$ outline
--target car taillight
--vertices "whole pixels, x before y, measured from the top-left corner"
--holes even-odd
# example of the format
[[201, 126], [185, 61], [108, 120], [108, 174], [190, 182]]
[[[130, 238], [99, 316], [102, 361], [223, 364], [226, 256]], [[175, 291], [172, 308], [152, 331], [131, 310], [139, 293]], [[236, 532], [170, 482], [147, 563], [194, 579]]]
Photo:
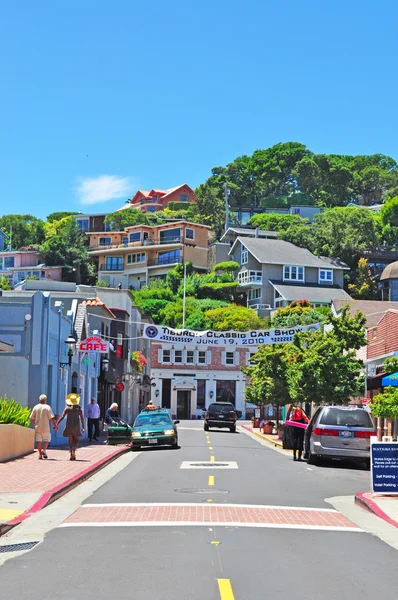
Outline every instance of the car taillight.
[[367, 431], [355, 431], [354, 436], [354, 437], [359, 438], [367, 438], [367, 439], [371, 437], [372, 433], [373, 432]]
[[333, 436], [339, 436], [339, 431], [337, 430], [320, 428], [318, 427], [313, 430], [314, 435]]
[[207, 411], [205, 415], [205, 418], [208, 419], [209, 417], [209, 412]]

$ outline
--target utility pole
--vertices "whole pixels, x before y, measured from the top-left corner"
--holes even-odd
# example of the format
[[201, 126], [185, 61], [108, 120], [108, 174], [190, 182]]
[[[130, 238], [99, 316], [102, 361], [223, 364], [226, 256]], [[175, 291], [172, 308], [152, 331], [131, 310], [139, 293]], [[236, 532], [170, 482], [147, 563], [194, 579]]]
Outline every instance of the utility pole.
[[229, 201], [228, 203], [229, 190], [226, 182], [225, 184], [224, 194], [225, 200], [225, 233], [229, 228]]
[[183, 299], [183, 311], [182, 324], [183, 330], [185, 327], [185, 323], [186, 303], [186, 264], [184, 261], [184, 272]]

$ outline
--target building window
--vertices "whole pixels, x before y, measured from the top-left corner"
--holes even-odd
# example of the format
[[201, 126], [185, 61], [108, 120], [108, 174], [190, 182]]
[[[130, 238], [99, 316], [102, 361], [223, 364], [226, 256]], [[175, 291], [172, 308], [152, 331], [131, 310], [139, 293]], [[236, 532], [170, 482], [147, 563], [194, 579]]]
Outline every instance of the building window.
[[186, 356], [186, 363], [189, 364], [193, 364], [194, 362], [194, 351], [187, 351]]
[[180, 262], [180, 251], [179, 249], [177, 250], [168, 251], [162, 252], [158, 252], [158, 265], [164, 265], [178, 263]]
[[242, 248], [241, 253], [241, 264], [247, 264], [248, 262], [248, 250], [244, 248]]
[[106, 257], [106, 259], [105, 270], [110, 271], [122, 271], [123, 269], [123, 261], [122, 257]]
[[283, 280], [298, 281], [304, 281], [304, 267], [292, 266], [284, 266], [283, 273]]
[[170, 363], [171, 361], [171, 351], [169, 350], [163, 350], [162, 353], [162, 362], [165, 363]]
[[128, 243], [128, 236], [123, 236], [122, 241], [123, 245], [127, 247]]
[[171, 407], [171, 379], [163, 379], [162, 382], [162, 408], [170, 409]]
[[182, 202], [188, 202], [189, 200], [189, 196], [186, 194], [180, 194], [179, 197], [179, 201]]
[[225, 352], [225, 364], [228, 365], [234, 365], [234, 352]]
[[236, 389], [236, 381], [232, 381], [216, 380], [216, 401], [225, 402], [231, 402], [235, 407]]
[[129, 239], [130, 243], [136, 242], [140, 242], [141, 238], [141, 232], [135, 232], [129, 234]]
[[14, 267], [14, 263], [15, 261], [14, 257], [4, 257], [3, 261], [4, 263], [4, 268], [12, 268]]
[[160, 244], [181, 242], [180, 241], [181, 235], [181, 229], [179, 228], [172, 228], [174, 229], [161, 230], [159, 236]]
[[261, 288], [257, 288], [259, 289], [252, 289], [248, 290], [248, 300], [251, 300], [260, 299], [262, 295], [262, 291]]
[[206, 399], [206, 380], [204, 379], [198, 379], [197, 382], [197, 408], [200, 409], [205, 409]]
[[89, 220], [87, 219], [80, 219], [76, 221], [78, 227], [80, 231], [84, 232], [88, 232], [89, 230]]
[[110, 246], [112, 242], [111, 237], [100, 237], [99, 240], [99, 245], [102, 246]]
[[333, 283], [333, 271], [328, 269], [319, 269], [319, 283], [327, 282], [329, 283]]
[[248, 283], [262, 283], [262, 271], [246, 270], [244, 270], [238, 273], [238, 282], [242, 285]]
[[156, 211], [156, 207], [154, 206], [150, 206], [147, 208], [147, 212], [148, 212], [152, 213]]
[[198, 351], [198, 364], [206, 364], [206, 351]]
[[131, 254], [127, 255], [127, 263], [129, 264], [140, 263], [145, 262], [145, 253], [138, 253], [134, 254]]
[[177, 363], [182, 363], [183, 361], [183, 351], [181, 350], [175, 350], [174, 357], [174, 362]]
[[195, 232], [194, 229], [190, 228], [186, 228], [185, 233], [186, 239], [189, 239], [194, 240], [195, 236]]

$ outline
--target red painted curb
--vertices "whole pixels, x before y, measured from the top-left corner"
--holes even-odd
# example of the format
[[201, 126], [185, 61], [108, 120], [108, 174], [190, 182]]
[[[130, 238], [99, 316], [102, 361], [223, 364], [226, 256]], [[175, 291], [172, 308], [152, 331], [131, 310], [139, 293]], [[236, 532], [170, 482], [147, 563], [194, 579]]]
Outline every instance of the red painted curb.
[[355, 503], [363, 508], [367, 509], [370, 512], [374, 514], [396, 528], [398, 528], [398, 523], [392, 519], [373, 501], [366, 497], [366, 493], [357, 493], [355, 496]]
[[22, 514], [8, 522], [0, 525], [0, 536], [7, 532], [11, 529], [56, 500], [75, 487], [90, 475], [106, 466], [121, 455], [130, 451], [130, 448], [122, 448], [117, 452], [98, 461], [73, 477], [63, 482], [49, 491], [42, 494], [38, 501]]
[[243, 428], [253, 433], [253, 428], [247, 425], [242, 425], [242, 429]]

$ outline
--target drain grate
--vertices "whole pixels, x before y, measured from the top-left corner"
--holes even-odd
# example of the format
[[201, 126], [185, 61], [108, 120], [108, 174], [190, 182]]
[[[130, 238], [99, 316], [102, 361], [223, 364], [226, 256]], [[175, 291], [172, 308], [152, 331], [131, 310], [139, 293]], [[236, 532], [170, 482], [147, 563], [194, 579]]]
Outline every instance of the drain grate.
[[35, 542], [30, 542], [0, 546], [0, 553], [4, 553], [22, 551], [31, 549], [39, 543], [38, 541], [33, 541]]

